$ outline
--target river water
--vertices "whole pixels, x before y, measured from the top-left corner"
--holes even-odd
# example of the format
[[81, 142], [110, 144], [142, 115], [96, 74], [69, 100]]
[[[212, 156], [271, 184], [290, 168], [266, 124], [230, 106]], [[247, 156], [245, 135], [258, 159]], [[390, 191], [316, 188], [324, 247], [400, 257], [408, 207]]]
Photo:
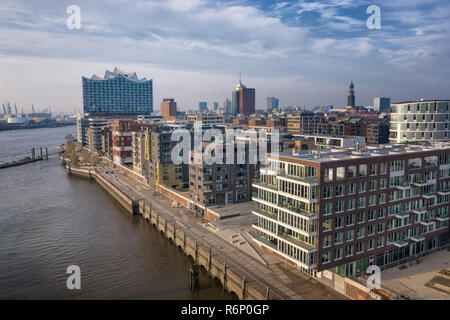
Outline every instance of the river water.
[[[192, 293], [189, 288], [189, 266], [191, 262], [181, 251], [166, 240], [141, 218], [131, 216], [97, 184], [78, 177], [69, 177], [57, 158], [52, 156], [48, 161], [42, 161], [22, 166], [0, 170], [0, 299], [230, 299], [231, 295], [224, 293], [220, 287], [204, 273], [200, 274], [200, 290]], [[0, 163], [29, 155], [31, 148], [49, 147], [54, 148], [63, 143], [66, 134], [75, 135], [76, 127], [23, 130], [0, 132]], [[68, 290], [66, 268], [71, 265], [78, 265], [81, 270], [81, 290]]]

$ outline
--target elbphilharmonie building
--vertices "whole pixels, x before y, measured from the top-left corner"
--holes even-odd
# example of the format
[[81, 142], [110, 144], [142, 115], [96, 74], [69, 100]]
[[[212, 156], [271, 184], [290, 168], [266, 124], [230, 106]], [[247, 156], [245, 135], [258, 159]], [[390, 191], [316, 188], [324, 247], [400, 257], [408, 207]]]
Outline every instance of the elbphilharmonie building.
[[139, 79], [135, 73], [126, 73], [116, 68], [114, 72], [106, 71], [105, 76], [102, 78], [95, 75], [90, 78], [82, 77], [83, 97], [83, 112], [92, 115], [145, 115], [153, 112], [153, 82], [145, 78]]

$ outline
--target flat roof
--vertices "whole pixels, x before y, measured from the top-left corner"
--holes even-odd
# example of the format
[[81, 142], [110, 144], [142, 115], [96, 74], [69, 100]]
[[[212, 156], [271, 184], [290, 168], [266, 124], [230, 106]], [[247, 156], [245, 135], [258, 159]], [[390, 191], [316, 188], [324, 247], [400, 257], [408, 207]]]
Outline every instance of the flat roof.
[[416, 103], [420, 103], [437, 102], [450, 102], [450, 99], [439, 99], [435, 100], [426, 100], [410, 101], [401, 102], [391, 103], [391, 105], [403, 104]]
[[368, 158], [407, 154], [413, 153], [428, 152], [450, 149], [450, 142], [440, 142], [433, 145], [422, 144], [410, 145], [389, 144], [378, 146], [366, 146], [368, 147], [358, 149], [354, 148], [333, 148], [326, 150], [319, 150], [299, 151], [279, 153], [279, 157], [283, 157], [298, 160], [303, 160], [322, 163], [347, 160]]

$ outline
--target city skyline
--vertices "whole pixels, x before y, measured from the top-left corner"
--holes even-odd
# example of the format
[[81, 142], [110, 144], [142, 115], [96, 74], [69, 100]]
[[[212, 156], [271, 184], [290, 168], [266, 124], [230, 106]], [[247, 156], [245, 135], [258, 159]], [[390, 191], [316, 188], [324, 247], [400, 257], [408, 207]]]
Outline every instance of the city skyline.
[[329, 0], [319, 2], [299, 1], [272, 2], [268, 1], [224, 1], [217, 3], [205, 0], [185, 1], [174, 0], [170, 1], [136, 1], [126, 7], [120, 1], [115, 3], [78, 1], [81, 12], [81, 30], [70, 30], [66, 27], [67, 3], [42, 5], [50, 1], [32, 2], [4, 1], [1, 6], [0, 21], [0, 65], [3, 71], [0, 78], [2, 100], [14, 101], [26, 111], [33, 105], [50, 106], [56, 112], [70, 112], [75, 108], [82, 110], [80, 78], [116, 67], [126, 71], [136, 71], [139, 77], [153, 78], [155, 87], [154, 98], [157, 107], [164, 97], [171, 96], [178, 102], [181, 110], [197, 108], [199, 101], [221, 101], [231, 98], [230, 93], [238, 79], [239, 72], [243, 73], [243, 82], [257, 90], [256, 109], [264, 109], [266, 97], [275, 96], [285, 105], [313, 106], [322, 105], [345, 106], [348, 82], [355, 80], [357, 105], [372, 105], [374, 97], [389, 96], [393, 102], [423, 99], [447, 99], [448, 85], [445, 71], [450, 65], [448, 57], [450, 39], [446, 31], [449, 25], [450, 5], [444, 1], [379, 1], [382, 17], [381, 30], [369, 30], [366, 25], [368, 3], [363, 1]]

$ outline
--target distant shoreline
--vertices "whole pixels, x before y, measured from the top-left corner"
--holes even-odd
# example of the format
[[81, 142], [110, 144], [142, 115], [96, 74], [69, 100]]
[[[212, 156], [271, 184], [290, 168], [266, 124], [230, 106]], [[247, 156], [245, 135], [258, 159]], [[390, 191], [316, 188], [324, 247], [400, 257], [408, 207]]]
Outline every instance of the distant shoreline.
[[45, 124], [14, 124], [0, 125], [0, 131], [18, 130], [25, 129], [31, 129], [50, 128], [54, 128], [68, 126], [74, 126], [77, 124], [75, 123], [47, 123]]

